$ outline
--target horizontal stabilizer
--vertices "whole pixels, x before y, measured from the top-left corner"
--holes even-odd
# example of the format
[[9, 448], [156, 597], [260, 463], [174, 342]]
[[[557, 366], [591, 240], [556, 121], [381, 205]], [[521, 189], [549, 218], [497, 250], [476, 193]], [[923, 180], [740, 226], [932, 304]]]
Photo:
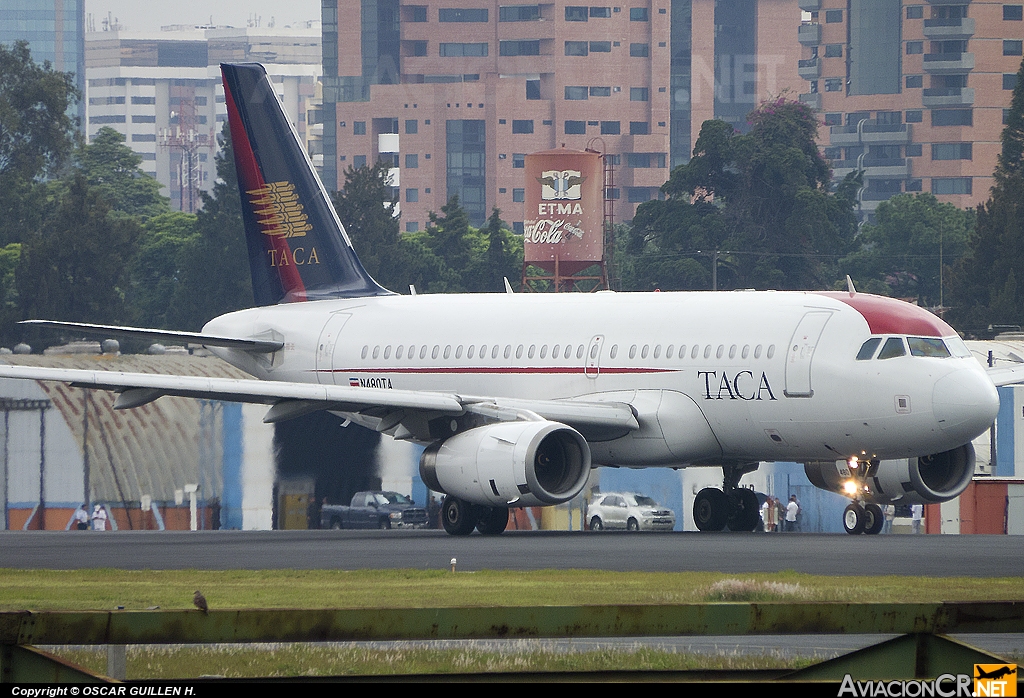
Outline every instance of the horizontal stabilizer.
[[39, 320], [28, 320], [18, 323], [43, 328], [56, 329], [83, 334], [108, 337], [187, 343], [236, 349], [256, 353], [273, 353], [283, 348], [283, 342], [229, 337], [190, 332], [103, 325], [97, 324]]

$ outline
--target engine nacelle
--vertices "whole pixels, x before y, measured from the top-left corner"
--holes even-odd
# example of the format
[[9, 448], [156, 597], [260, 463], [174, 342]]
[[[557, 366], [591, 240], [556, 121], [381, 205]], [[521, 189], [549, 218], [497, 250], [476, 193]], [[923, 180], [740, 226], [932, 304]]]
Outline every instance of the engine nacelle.
[[420, 459], [420, 475], [429, 488], [473, 503], [491, 506], [540, 506], [562, 503], [578, 495], [585, 486], [591, 470], [591, 455], [588, 443], [579, 432], [564, 424], [544, 420], [501, 423], [471, 429], [429, 446]]
[[[881, 504], [891, 503], [924, 504], [945, 502], [958, 496], [966, 489], [975, 472], [975, 453], [973, 444], [969, 443], [948, 451], [918, 458], [880, 461], [876, 467], [872, 467], [865, 482], [869, 492], [863, 496], [865, 500]], [[805, 463], [805, 471], [809, 480], [817, 487], [848, 496], [843, 486], [852, 479], [846, 461]]]

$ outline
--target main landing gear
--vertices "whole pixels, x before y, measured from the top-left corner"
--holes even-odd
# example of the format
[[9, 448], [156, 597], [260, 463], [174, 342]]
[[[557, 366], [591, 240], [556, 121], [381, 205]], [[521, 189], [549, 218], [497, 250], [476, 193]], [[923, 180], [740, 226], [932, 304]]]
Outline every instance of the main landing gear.
[[501, 533], [506, 529], [509, 519], [509, 509], [502, 507], [490, 507], [473, 504], [446, 494], [442, 502], [441, 511], [441, 518], [443, 526], [446, 532], [452, 535], [464, 536], [471, 534], [474, 528], [484, 535], [496, 535]]
[[863, 506], [857, 502], [853, 502], [846, 507], [843, 516], [843, 522], [845, 531], [852, 535], [863, 533], [871, 535], [878, 534], [882, 529], [884, 522], [884, 515], [880, 506], [871, 502]]
[[693, 508], [693, 515], [697, 528], [702, 531], [720, 531], [726, 527], [731, 531], [753, 531], [761, 523], [758, 499], [754, 491], [737, 486], [742, 475], [757, 469], [758, 463], [723, 466], [723, 489], [703, 488], [696, 496]]

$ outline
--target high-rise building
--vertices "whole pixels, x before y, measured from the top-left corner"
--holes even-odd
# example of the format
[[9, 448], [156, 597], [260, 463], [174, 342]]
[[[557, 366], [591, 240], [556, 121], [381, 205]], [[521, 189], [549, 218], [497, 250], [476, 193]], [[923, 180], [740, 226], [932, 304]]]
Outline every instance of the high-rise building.
[[837, 179], [854, 170], [863, 170], [865, 186], [860, 195], [861, 214], [868, 217], [882, 201], [899, 192], [929, 192], [960, 207], [973, 206], [988, 198], [1003, 128], [1021, 60], [1024, 23], [1021, 4], [971, 0], [799, 0], [805, 14], [798, 31], [803, 53], [798, 68], [805, 85], [800, 98], [823, 112], [823, 143]]
[[[81, 94], [85, 94], [85, 43], [84, 0], [4, 0], [0, 5], [0, 43], [10, 45], [19, 40], [27, 40], [34, 61], [41, 65], [47, 60], [55, 70], [73, 73], [75, 77], [75, 84]], [[71, 108], [84, 133], [85, 110], [84, 98]]]
[[520, 231], [524, 217], [524, 157], [529, 153], [561, 147], [607, 152], [614, 171], [605, 195], [613, 201], [616, 220], [631, 220], [638, 204], [656, 197], [672, 166], [688, 161], [702, 121], [719, 116], [744, 131], [746, 114], [761, 100], [789, 91], [795, 95], [803, 85], [796, 72], [801, 49], [794, 34], [797, 0], [634, 0], [623, 6], [581, 6], [560, 2], [507, 4], [486, 0], [350, 0], [323, 0], [324, 103], [323, 174], [328, 187], [343, 185], [345, 169], [382, 159], [392, 165], [406, 232], [424, 229], [430, 211], [437, 211], [455, 194], [476, 226], [482, 224], [494, 206]]
[[316, 22], [301, 28], [219, 28], [170, 26], [159, 32], [133, 32], [117, 30], [91, 32], [86, 36], [87, 92], [87, 136], [91, 138], [106, 125], [124, 134], [128, 145], [143, 158], [142, 168], [165, 186], [173, 209], [192, 212], [200, 208], [200, 191], [211, 189], [216, 178], [214, 159], [218, 146], [217, 137], [227, 116], [219, 63], [257, 61], [264, 64], [280, 99], [314, 160], [318, 159], [321, 126], [316, 122], [318, 85], [321, 70], [320, 29]]

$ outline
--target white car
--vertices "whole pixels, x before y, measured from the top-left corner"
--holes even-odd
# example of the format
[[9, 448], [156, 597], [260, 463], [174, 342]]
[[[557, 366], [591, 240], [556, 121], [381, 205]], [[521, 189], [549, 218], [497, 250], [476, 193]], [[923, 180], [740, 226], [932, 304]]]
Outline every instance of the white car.
[[601, 493], [594, 496], [587, 510], [587, 519], [591, 530], [598, 531], [609, 529], [623, 529], [631, 531], [650, 530], [673, 530], [675, 523], [675, 515], [672, 510], [660, 505], [653, 499], [644, 495], [632, 493]]

